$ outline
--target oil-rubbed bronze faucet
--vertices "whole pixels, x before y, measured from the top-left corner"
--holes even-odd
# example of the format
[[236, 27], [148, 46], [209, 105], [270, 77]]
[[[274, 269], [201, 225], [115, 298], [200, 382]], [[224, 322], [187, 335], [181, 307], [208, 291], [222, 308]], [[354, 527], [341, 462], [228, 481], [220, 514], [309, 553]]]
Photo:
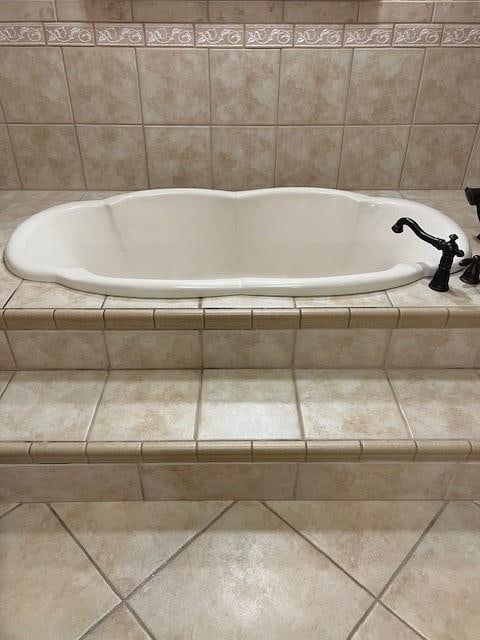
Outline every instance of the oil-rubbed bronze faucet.
[[[466, 197], [469, 204], [476, 207], [477, 212], [477, 216], [480, 222], [480, 188], [476, 188], [466, 187], [465, 192]], [[480, 234], [478, 234], [476, 239], [480, 239]]]
[[415, 234], [421, 239], [443, 252], [440, 260], [439, 265], [431, 281], [428, 286], [433, 290], [443, 292], [449, 290], [449, 282], [450, 272], [455, 256], [462, 257], [465, 255], [456, 242], [459, 237], [455, 234], [449, 235], [449, 240], [438, 238], [427, 233], [419, 226], [417, 222], [410, 218], [402, 217], [392, 226], [392, 230], [396, 233], [402, 233], [404, 226], [410, 227]]

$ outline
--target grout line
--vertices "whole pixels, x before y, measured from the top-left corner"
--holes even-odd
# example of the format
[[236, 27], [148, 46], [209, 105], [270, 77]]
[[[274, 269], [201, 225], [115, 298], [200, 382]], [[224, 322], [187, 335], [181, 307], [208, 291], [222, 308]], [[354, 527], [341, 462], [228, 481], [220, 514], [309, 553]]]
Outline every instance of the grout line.
[[306, 440], [303, 415], [302, 411], [297, 382], [296, 371], [293, 367], [292, 374], [296, 403], [297, 413], [299, 422], [300, 430], [300, 437], [302, 440]]
[[177, 558], [177, 557], [214, 524], [236, 504], [236, 501], [231, 501], [228, 505], [215, 516], [202, 528], [194, 534], [178, 549], [172, 554], [159, 566], [125, 596], [124, 598], [125, 602], [142, 589], [148, 583], [161, 571]]
[[213, 150], [213, 129], [212, 124], [213, 120], [212, 115], [212, 87], [211, 76], [212, 78], [211, 69], [211, 57], [210, 48], [208, 48], [207, 53], [207, 60], [208, 82], [208, 93], [209, 115], [209, 131], [210, 151], [209, 155], [210, 175], [210, 184], [213, 189], [214, 187], [214, 173]]
[[204, 375], [204, 371], [203, 366], [200, 371], [199, 390], [198, 389], [197, 403], [194, 422], [194, 431], [193, 440], [196, 441], [199, 439], [200, 415], [201, 415], [201, 402], [203, 385]]
[[92, 416], [85, 435], [84, 442], [87, 443], [90, 435], [102, 400], [104, 395], [108, 380], [109, 380], [111, 371], [104, 371], [106, 374], [104, 378], [103, 384], [93, 411]]
[[376, 599], [375, 594], [362, 584], [354, 577], [348, 573], [345, 569], [332, 558], [322, 549], [319, 547], [303, 533], [297, 529], [288, 521], [280, 515], [269, 505], [267, 501], [259, 501], [263, 506], [273, 514], [291, 530], [301, 537], [305, 541], [331, 563], [365, 592], [373, 598]]
[[136, 83], [138, 102], [140, 113], [140, 123], [142, 130], [145, 164], [147, 184], [147, 188], [151, 189], [152, 185], [150, 173], [150, 165], [147, 147], [146, 136], [146, 129], [144, 121], [143, 109], [142, 105], [140, 85], [140, 75], [138, 65], [137, 51], [135, 47], [132, 47], [134, 54], [134, 60]]
[[123, 603], [124, 605], [136, 620], [137, 622], [142, 628], [151, 640], [155, 640], [155, 636], [154, 636], [152, 631], [148, 628], [145, 622], [141, 619], [137, 613], [128, 602], [124, 601]]
[[467, 175], [469, 171], [473, 156], [474, 152], [477, 142], [478, 142], [480, 148], [480, 123], [477, 127], [476, 133], [473, 137], [473, 142], [468, 158], [463, 176], [462, 181], [462, 185], [466, 184]]
[[278, 161], [278, 144], [279, 122], [280, 93], [281, 79], [281, 71], [283, 54], [282, 53], [282, 49], [279, 50], [278, 63], [277, 88], [275, 111], [275, 135], [273, 171], [273, 185], [277, 187]]
[[15, 510], [21, 507], [23, 503], [19, 503], [15, 504], [0, 515], [0, 519], [7, 515], [8, 514], [12, 513]]
[[9, 334], [8, 330], [4, 329], [3, 332], [13, 361], [15, 370], [20, 370], [20, 365], [19, 365], [10, 341]]
[[384, 369], [384, 373], [388, 383], [396, 404], [400, 412], [406, 428], [410, 436], [415, 442], [415, 447], [417, 447], [415, 440], [415, 437], [411, 428], [405, 412], [402, 406], [399, 398], [390, 378], [389, 373], [389, 369]]
[[417, 629], [412, 626], [408, 621], [404, 619], [397, 613], [392, 609], [391, 609], [382, 602], [378, 600], [378, 605], [385, 609], [387, 611], [406, 626], [420, 638], [423, 640], [430, 640], [425, 636]]
[[[103, 342], [106, 354], [106, 359], [108, 371], [113, 369], [109, 350], [108, 345], [106, 338], [106, 331], [105, 329], [101, 330], [101, 331], [103, 338]], [[103, 308], [103, 304], [102, 302], [102, 306]], [[104, 321], [105, 323], [105, 318]]]
[[109, 610], [103, 615], [95, 622], [91, 626], [87, 628], [85, 632], [80, 635], [76, 640], [87, 640], [91, 633], [95, 630], [105, 621], [109, 618], [123, 605], [123, 601], [119, 601], [114, 607]]
[[[142, 468], [141, 470], [142, 463], [136, 464], [139, 483], [142, 499], [145, 503], [145, 492], [143, 483], [143, 479]], [[140, 446], [140, 450], [142, 458], [143, 458], [143, 446], [144, 442], [142, 442]]]
[[336, 188], [339, 189], [340, 182], [341, 170], [343, 160], [344, 152], [344, 144], [345, 132], [347, 125], [347, 114], [348, 104], [350, 96], [350, 90], [352, 77], [353, 67], [353, 63], [355, 52], [353, 49], [350, 58], [348, 74], [347, 90], [346, 90], [344, 107], [343, 118], [343, 123], [340, 144], [340, 151], [338, 164], [337, 175]]

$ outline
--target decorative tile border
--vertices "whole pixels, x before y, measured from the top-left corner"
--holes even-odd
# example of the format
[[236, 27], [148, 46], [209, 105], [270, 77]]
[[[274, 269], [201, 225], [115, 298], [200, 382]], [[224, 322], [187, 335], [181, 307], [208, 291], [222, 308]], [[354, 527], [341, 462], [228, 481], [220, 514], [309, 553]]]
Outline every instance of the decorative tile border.
[[266, 462], [352, 462], [356, 463], [373, 462], [471, 462], [479, 460], [480, 440], [415, 440], [411, 439], [393, 440], [336, 440], [192, 441], [140, 441], [96, 442], [92, 441], [32, 442], [0, 442], [0, 464], [88, 464], [143, 463]]
[[29, 45], [85, 46], [172, 47], [227, 48], [275, 48], [294, 47], [298, 48], [381, 47], [480, 47], [480, 24], [430, 24], [426, 23], [384, 24], [222, 24], [145, 23], [99, 23], [61, 22], [31, 23], [0, 23], [0, 45], [24, 46]]
[[45, 45], [45, 38], [43, 28], [41, 23], [0, 23], [0, 45]]
[[397, 24], [394, 29], [393, 42], [393, 46], [402, 46], [406, 47], [413, 46], [429, 47], [434, 46], [440, 46], [442, 38], [443, 25], [439, 24]]
[[84, 23], [60, 23], [44, 23], [47, 43], [49, 45], [76, 46], [91, 46], [95, 45], [94, 29], [92, 24]]
[[442, 42], [442, 46], [480, 46], [480, 25], [457, 24], [453, 25], [445, 25]]
[[95, 24], [95, 36], [97, 45], [110, 46], [144, 46], [145, 40], [143, 24], [121, 23], [123, 24]]
[[296, 25], [295, 30], [294, 47], [327, 48], [341, 47], [343, 43], [344, 25], [340, 24], [336, 25], [332, 24], [322, 25], [309, 24], [311, 25]]

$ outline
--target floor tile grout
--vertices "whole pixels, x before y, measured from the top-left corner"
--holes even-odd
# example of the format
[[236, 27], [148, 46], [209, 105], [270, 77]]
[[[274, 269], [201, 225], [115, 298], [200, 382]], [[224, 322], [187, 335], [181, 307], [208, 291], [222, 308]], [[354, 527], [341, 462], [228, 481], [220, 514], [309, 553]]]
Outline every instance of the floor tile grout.
[[22, 505], [26, 503], [18, 503], [14, 505], [1, 514], [0, 515], [0, 519], [11, 513], [22, 506]]
[[102, 616], [83, 632], [76, 640], [88, 640], [88, 636], [119, 609], [123, 604], [121, 600], [111, 609]]
[[386, 378], [391, 391], [395, 402], [398, 409], [401, 415], [407, 431], [411, 439], [416, 440], [414, 435], [408, 419], [399, 398], [392, 382], [389, 375], [389, 369], [385, 368], [384, 370], [384, 374]]
[[84, 439], [85, 443], [89, 442], [89, 438], [94, 426], [95, 421], [99, 410], [100, 405], [104, 396], [107, 385], [111, 375], [111, 371], [107, 369], [103, 382], [102, 387], [96, 401], [86, 433]]

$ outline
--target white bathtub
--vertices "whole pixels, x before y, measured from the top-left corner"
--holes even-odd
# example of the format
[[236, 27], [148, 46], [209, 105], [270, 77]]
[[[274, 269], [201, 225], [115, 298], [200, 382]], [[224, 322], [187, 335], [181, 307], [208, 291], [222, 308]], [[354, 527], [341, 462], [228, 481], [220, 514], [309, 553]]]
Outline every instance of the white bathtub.
[[25, 279], [58, 283], [84, 291], [131, 297], [175, 297], [237, 294], [276, 295], [330, 295], [375, 291], [406, 284], [433, 273], [441, 253], [416, 237], [408, 227], [402, 234], [394, 234], [390, 228], [400, 216], [412, 217], [430, 234], [446, 238], [453, 232], [459, 236], [458, 245], [469, 255], [468, 239], [457, 224], [439, 211], [407, 200], [370, 197], [356, 193], [314, 188], [280, 188], [236, 193], [193, 189], [176, 189], [136, 192], [99, 201], [76, 202], [53, 207], [33, 216], [15, 230], [6, 249], [6, 264], [12, 272]]

